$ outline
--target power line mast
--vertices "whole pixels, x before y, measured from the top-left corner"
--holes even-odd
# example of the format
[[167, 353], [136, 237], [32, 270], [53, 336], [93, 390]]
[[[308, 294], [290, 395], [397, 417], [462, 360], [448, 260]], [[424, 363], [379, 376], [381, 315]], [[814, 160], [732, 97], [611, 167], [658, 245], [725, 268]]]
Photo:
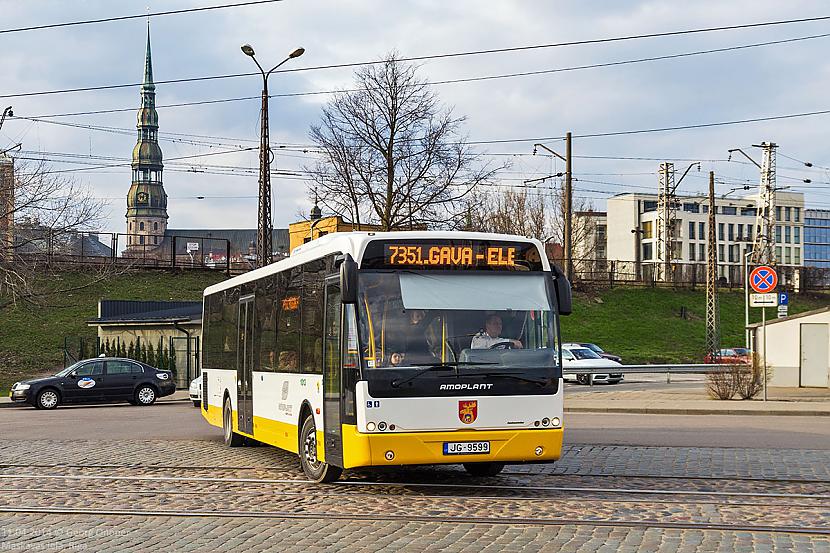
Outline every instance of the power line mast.
[[775, 265], [776, 261], [775, 256], [775, 231], [776, 221], [775, 206], [776, 200], [775, 196], [776, 184], [776, 144], [771, 142], [763, 142], [760, 146], [763, 150], [763, 157], [761, 167], [761, 176], [757, 203], [756, 230], [752, 254], [752, 262], [756, 265], [765, 264]]
[[665, 162], [660, 164], [659, 173], [657, 239], [658, 280], [669, 281], [671, 272], [671, 261], [674, 251], [673, 245], [675, 240], [676, 198], [675, 171], [673, 163]]
[[720, 348], [719, 317], [719, 312], [717, 282], [718, 277], [717, 250], [716, 217], [714, 185], [714, 171], [709, 171], [709, 201], [707, 254], [706, 289], [706, 352], [712, 354], [713, 359], [717, 359]]

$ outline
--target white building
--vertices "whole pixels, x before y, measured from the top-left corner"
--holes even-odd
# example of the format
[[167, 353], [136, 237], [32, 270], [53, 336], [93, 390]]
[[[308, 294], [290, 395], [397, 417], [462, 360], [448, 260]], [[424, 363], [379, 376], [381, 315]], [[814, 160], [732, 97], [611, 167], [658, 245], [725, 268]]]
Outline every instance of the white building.
[[815, 387], [826, 388], [830, 386], [830, 306], [821, 309], [802, 313], [785, 318], [768, 320], [766, 324], [766, 349], [764, 345], [764, 328], [760, 323], [749, 325], [753, 335], [754, 350], [763, 357], [765, 351], [770, 376], [769, 385], [784, 387]]
[[[646, 271], [660, 264], [657, 251], [658, 229], [657, 194], [623, 193], [607, 199], [607, 259], [634, 262]], [[739, 282], [744, 255], [751, 250], [756, 231], [756, 194], [740, 198], [715, 198], [719, 276], [731, 282]], [[672, 264], [698, 264], [703, 272], [706, 263], [708, 228], [708, 198], [703, 196], [677, 197], [674, 225], [674, 242], [670, 250]], [[798, 267], [803, 265], [803, 227], [804, 199], [801, 193], [778, 192], [776, 196], [776, 211], [775, 252], [778, 267]]]

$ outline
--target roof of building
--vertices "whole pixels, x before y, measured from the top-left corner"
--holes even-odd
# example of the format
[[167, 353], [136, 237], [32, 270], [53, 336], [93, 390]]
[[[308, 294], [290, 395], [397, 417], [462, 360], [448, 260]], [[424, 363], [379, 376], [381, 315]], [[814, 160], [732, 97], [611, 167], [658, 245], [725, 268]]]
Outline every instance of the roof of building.
[[202, 301], [155, 301], [133, 300], [99, 300], [99, 318], [88, 320], [88, 324], [146, 323], [200, 322], [202, 317]]
[[[766, 322], [767, 326], [774, 324], [791, 321], [792, 320], [812, 316], [830, 311], [830, 306], [825, 306], [827, 307], [819, 308], [814, 310], [803, 312], [785, 317], [768, 320]], [[754, 323], [747, 326], [752, 329], [761, 327], [763, 323]]]

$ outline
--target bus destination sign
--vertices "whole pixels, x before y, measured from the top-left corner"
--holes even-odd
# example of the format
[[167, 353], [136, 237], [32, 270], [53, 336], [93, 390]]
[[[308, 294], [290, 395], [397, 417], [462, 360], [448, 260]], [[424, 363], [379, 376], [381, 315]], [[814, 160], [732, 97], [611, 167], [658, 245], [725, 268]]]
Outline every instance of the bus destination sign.
[[538, 250], [534, 244], [514, 242], [443, 240], [374, 241], [368, 245], [361, 267], [394, 269], [481, 270], [516, 271], [543, 270]]
[[479, 265], [507, 267], [514, 267], [516, 262], [516, 247], [494, 246], [483, 248], [475, 248], [471, 246], [428, 246], [414, 245], [410, 246], [398, 245], [386, 245], [387, 263], [393, 266], [408, 266], [412, 265], [425, 266], [457, 266], [472, 267]]

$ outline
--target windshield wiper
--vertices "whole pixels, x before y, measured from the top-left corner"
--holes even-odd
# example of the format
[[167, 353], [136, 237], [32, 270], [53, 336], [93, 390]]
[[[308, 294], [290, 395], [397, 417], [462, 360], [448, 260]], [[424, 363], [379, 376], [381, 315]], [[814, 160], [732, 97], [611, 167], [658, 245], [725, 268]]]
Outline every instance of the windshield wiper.
[[510, 378], [521, 381], [536, 384], [540, 386], [543, 386], [549, 382], [549, 380], [539, 379], [530, 378], [506, 372], [487, 372], [485, 373], [475, 373], [475, 376], [496, 377], [503, 377]]
[[394, 380], [390, 383], [392, 387], [397, 388], [406, 383], [407, 383], [428, 372], [451, 368], [455, 368], [457, 373], [457, 366], [484, 365], [493, 365], [499, 363], [493, 362], [445, 362], [443, 363], [421, 363], [408, 365], [415, 367], [424, 367], [424, 368], [410, 376], [402, 380]]

